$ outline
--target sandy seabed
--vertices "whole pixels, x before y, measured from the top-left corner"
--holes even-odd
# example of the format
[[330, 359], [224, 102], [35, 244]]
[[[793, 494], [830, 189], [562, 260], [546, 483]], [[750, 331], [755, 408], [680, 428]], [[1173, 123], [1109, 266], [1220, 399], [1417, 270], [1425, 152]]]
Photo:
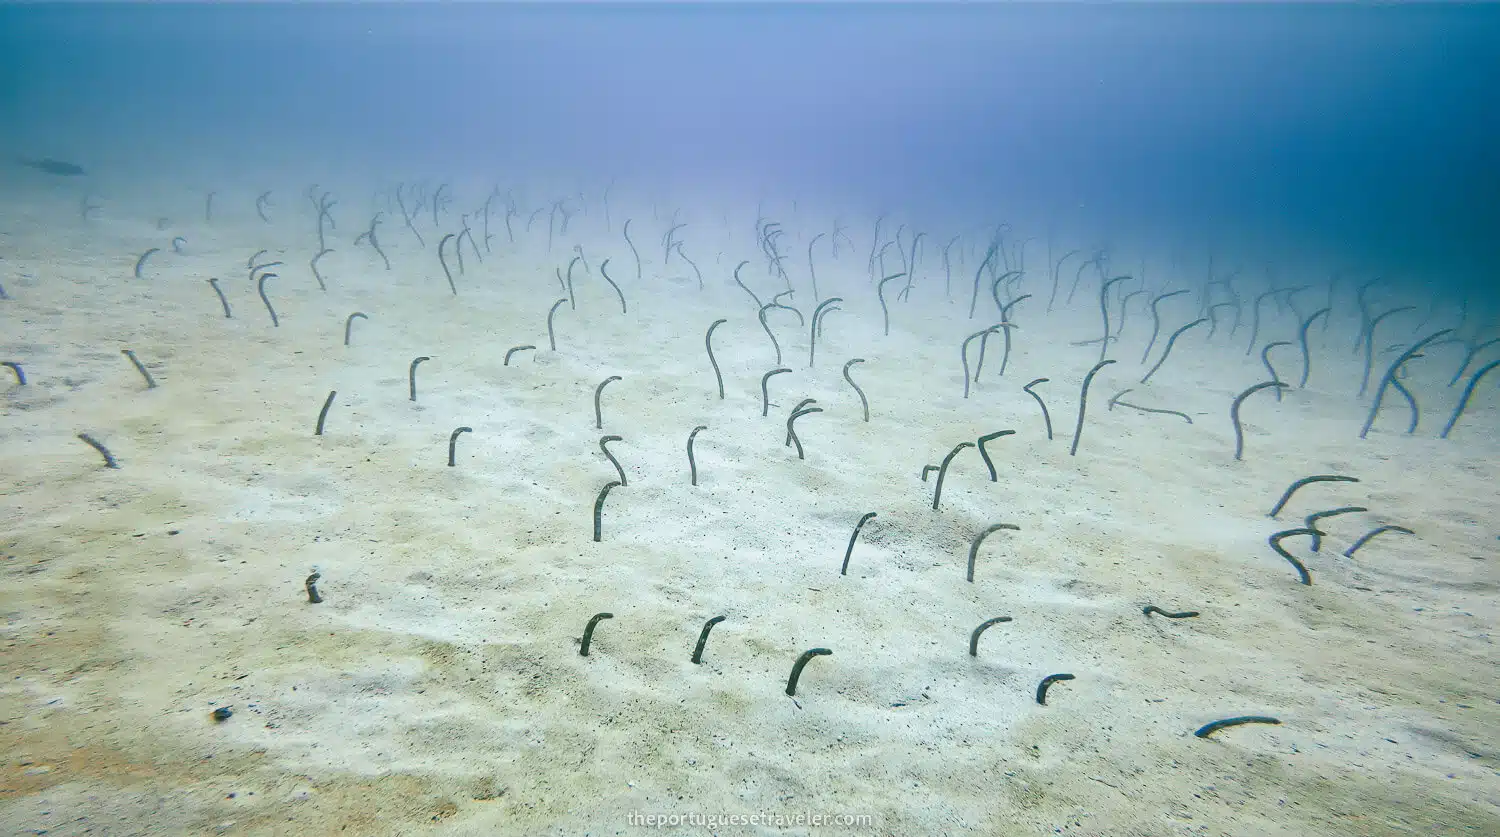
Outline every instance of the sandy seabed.
[[[1335, 289], [1333, 317], [1312, 327], [1309, 385], [1245, 400], [1245, 459], [1234, 461], [1230, 400], [1266, 377], [1245, 322], [1190, 330], [1148, 385], [1139, 383], [1171, 330], [1199, 316], [1202, 269], [1151, 267], [1146, 287], [1195, 291], [1162, 303], [1163, 335], [1143, 365], [1151, 318], [1137, 296], [1093, 384], [1079, 450], [1070, 457], [1081, 384], [1100, 348], [1099, 281], [1090, 273], [1069, 305], [1070, 264], [1052, 312], [1045, 249], [1032, 242], [1007, 364], [998, 333], [967, 399], [959, 343], [999, 318], [987, 282], [969, 319], [970, 282], [984, 247], [957, 246], [950, 292], [933, 244], [907, 297], [891, 283], [889, 337], [866, 265], [872, 231], [862, 222], [836, 258], [819, 242], [821, 296], [838, 295], [810, 368], [805, 243], [831, 221], [783, 211], [795, 295], [766, 315], [790, 372], [770, 378], [770, 416], [761, 417], [761, 376], [778, 363], [750, 297], [729, 279], [735, 263], [764, 302], [785, 286], [767, 271], [751, 217], [694, 216], [678, 234], [705, 277], [661, 252], [669, 218], [638, 206], [632, 231], [645, 263], [638, 280], [617, 206], [608, 229], [596, 201], [547, 249], [543, 214], [511, 244], [497, 220], [482, 264], [467, 242], [451, 294], [434, 251], [468, 206], [416, 219], [425, 247], [390, 213], [378, 231], [393, 269], [364, 244], [357, 189], [336, 210], [320, 290], [307, 262], [317, 250], [312, 204], [288, 186], [263, 224], [247, 195], [220, 195], [219, 219], [158, 225], [147, 211], [105, 206], [81, 220], [72, 197], [34, 195], [0, 209], [0, 359], [22, 364], [27, 385], [4, 380], [0, 443], [4, 643], [0, 705], [0, 832], [11, 834], [862, 834], [1303, 835], [1500, 834], [1500, 681], [1494, 644], [1500, 392], [1486, 381], [1448, 440], [1436, 437], [1463, 386], [1448, 387], [1463, 346], [1433, 346], [1404, 379], [1424, 409], [1417, 434], [1394, 393], [1366, 440], [1353, 281]], [[1345, 506], [1369, 509], [1326, 519], [1319, 553], [1301, 536], [1284, 545], [1309, 568], [1311, 587], [1266, 542], [1313, 512]], [[957, 444], [1013, 429], [989, 444], [996, 480], [973, 447], [954, 456], [934, 511], [935, 476], [921, 477]], [[575, 244], [585, 253], [550, 349], [545, 324]], [[274, 328], [246, 267], [260, 249], [285, 263], [265, 285], [280, 322]], [[594, 500], [616, 473], [598, 444], [605, 434], [629, 481], [606, 497], [599, 543], [592, 538]], [[1297, 340], [1297, 318], [1268, 300], [1259, 340]], [[1266, 512], [1292, 480], [1322, 472], [1360, 479], [1304, 487], [1275, 521]], [[805, 460], [785, 445], [787, 415], [806, 397], [823, 410], [796, 420]], [[1203, 723], [1242, 714], [1280, 719], [1195, 738]], [[807, 665], [794, 698], [784, 693], [794, 660], [814, 646], [833, 651]], [[1386, 325], [1382, 343], [1410, 345], [1416, 316]], [[1358, 536], [1385, 522], [1417, 532], [1381, 535], [1345, 559]], [[1295, 386], [1302, 355], [1294, 344], [1272, 355]], [[1016, 525], [985, 540], [965, 581], [972, 540], [993, 523]], [[1055, 437], [1023, 384], [1040, 377]], [[700, 666], [688, 660], [705, 620], [717, 617]], [[1180, 411], [1192, 420], [1108, 404], [1125, 387], [1127, 403]], [[690, 486], [685, 444], [697, 425], [698, 484]], [[1201, 614], [1177, 621], [1142, 614], [1147, 603]], [[712, 337], [725, 396], [703, 349], [707, 327], [723, 317]], [[870, 420], [841, 370], [854, 357]], [[105, 443], [121, 466], [110, 470], [77, 433]], [[869, 511], [846, 574], [838, 573], [855, 524]], [[970, 657], [970, 631], [993, 616], [1012, 617], [988, 630]], [[578, 653], [585, 623], [602, 611], [589, 654]], [[630, 311], [598, 274], [606, 255]], [[123, 351], [133, 350], [158, 384], [149, 390]], [[316, 568], [322, 604], [309, 604], [303, 582]], [[416, 398], [408, 399], [408, 364], [421, 355]], [[233, 314], [227, 320], [207, 278], [217, 276]], [[1039, 681], [1072, 673], [1038, 705]], [[336, 391], [321, 437], [313, 431], [328, 392]]]

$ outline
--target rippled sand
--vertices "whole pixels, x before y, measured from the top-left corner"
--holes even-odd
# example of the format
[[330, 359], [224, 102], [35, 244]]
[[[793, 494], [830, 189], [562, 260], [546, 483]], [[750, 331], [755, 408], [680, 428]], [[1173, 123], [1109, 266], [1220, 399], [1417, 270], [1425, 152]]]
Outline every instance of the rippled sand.
[[[253, 216], [253, 194], [222, 194], [216, 222], [157, 221], [145, 205], [105, 205], [86, 222], [62, 193], [31, 193], [0, 211], [1, 359], [22, 363], [28, 385], [4, 381], [0, 442], [4, 632], [0, 830], [7, 833], [442, 834], [1500, 834], [1500, 719], [1494, 645], [1500, 394], [1487, 381], [1448, 440], [1435, 439], [1462, 387], [1446, 387], [1463, 347], [1434, 346], [1404, 380], [1424, 408], [1416, 435], [1395, 393], [1365, 441], [1352, 281], [1337, 288], [1329, 327], [1314, 325], [1309, 386], [1245, 400], [1245, 459], [1234, 462], [1230, 399], [1266, 376], [1244, 323], [1189, 331], [1148, 385], [1139, 383], [1169, 331], [1199, 315], [1203, 269], [1149, 251], [1148, 288], [1195, 290], [1162, 303], [1163, 337], [1142, 365], [1151, 319], [1137, 296], [1094, 384], [1077, 456], [1069, 456], [1082, 381], [1100, 350], [1097, 281], [1090, 273], [1068, 306], [1069, 266], [1052, 313], [1045, 247], [1031, 243], [1004, 375], [998, 334], [967, 400], [958, 348], [964, 337], [998, 320], [987, 282], [967, 317], [977, 252], [965, 251], [946, 296], [938, 245], [930, 246], [909, 299], [892, 283], [889, 338], [866, 266], [872, 230], [862, 220], [836, 260], [819, 244], [820, 289], [845, 299], [828, 317], [810, 369], [807, 325], [783, 309], [767, 313], [791, 373], [772, 377], [770, 417], [761, 417], [760, 377], [778, 361], [751, 300], [729, 277], [736, 263], [763, 302], [782, 288], [757, 249], [753, 207], [685, 213], [680, 237], [706, 280], [661, 248], [670, 221], [638, 203], [631, 231], [646, 263], [640, 280], [621, 234], [623, 197], [608, 231], [596, 202], [547, 250], [543, 215], [511, 245], [498, 221], [483, 264], [468, 249], [452, 295], [433, 251], [486, 194], [466, 187], [439, 227], [418, 218], [424, 249], [391, 213], [378, 230], [394, 269], [353, 239], [366, 225], [368, 186], [341, 191], [320, 291], [306, 263], [317, 250], [312, 204], [286, 184], [269, 225]], [[1322, 551], [1288, 538], [1314, 580], [1306, 587], [1266, 540], [1313, 512], [1352, 504], [1369, 510], [1327, 519]], [[800, 315], [812, 315], [804, 248], [832, 219], [780, 207]], [[870, 817], [861, 825], [643, 825], [646, 815]], [[937, 511], [924, 472], [959, 443], [1014, 429], [990, 444], [997, 480], [972, 448], [953, 457]], [[545, 323], [575, 243], [586, 255], [550, 351]], [[274, 329], [245, 267], [262, 247], [287, 264], [265, 286], [281, 324]], [[591, 539], [594, 500], [616, 473], [597, 444], [605, 433], [629, 480], [606, 498], [600, 543]], [[1360, 478], [1305, 487], [1275, 521], [1266, 512], [1293, 479], [1320, 472]], [[1259, 341], [1297, 338], [1293, 314], [1268, 301]], [[824, 410], [796, 421], [805, 460], [784, 445], [788, 413], [805, 397]], [[1241, 714], [1282, 721], [1193, 737], [1205, 722]], [[794, 699], [784, 693], [794, 659], [814, 646], [834, 652], [808, 664]], [[1383, 522], [1417, 531], [1380, 536], [1346, 559], [1353, 540]], [[1019, 526], [987, 538], [965, 582], [971, 540], [996, 522]], [[1056, 438], [1022, 385], [1040, 376]], [[597, 270], [604, 256], [630, 303], [627, 315]], [[1192, 421], [1108, 404], [1125, 387], [1130, 404], [1181, 411]], [[688, 661], [704, 621], [717, 615], [701, 666]], [[1301, 354], [1293, 345], [1272, 356], [1295, 385]], [[96, 436], [121, 464], [108, 470], [76, 433]], [[726, 394], [720, 399], [703, 337], [723, 317], [712, 339]], [[840, 371], [854, 357], [870, 420]], [[698, 487], [690, 486], [685, 444], [697, 425]], [[1146, 603], [1202, 615], [1177, 621], [1142, 615]], [[1415, 339], [1416, 317], [1381, 334], [1392, 345]], [[580, 656], [583, 625], [597, 612], [612, 612]], [[974, 626], [1007, 615], [981, 639], [977, 658], [966, 653]], [[854, 525], [869, 511], [846, 574], [838, 574]], [[138, 355], [159, 386], [148, 390], [121, 350]], [[234, 315], [226, 320], [206, 278], [218, 276]], [[316, 568], [323, 604], [308, 603], [303, 580]], [[312, 432], [328, 392], [337, 390], [322, 437]], [[1037, 705], [1039, 680], [1072, 673]], [[420, 355], [416, 399], [408, 400], [408, 364]], [[135, 280], [132, 265], [147, 247], [161, 247]]]

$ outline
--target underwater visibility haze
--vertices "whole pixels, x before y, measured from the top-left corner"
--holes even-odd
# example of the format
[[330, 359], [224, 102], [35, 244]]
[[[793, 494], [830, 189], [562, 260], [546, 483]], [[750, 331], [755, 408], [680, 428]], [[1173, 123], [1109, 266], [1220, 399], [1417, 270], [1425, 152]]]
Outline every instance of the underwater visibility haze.
[[6, 678], [0, 684], [0, 832], [63, 834], [826, 834], [1500, 834], [1500, 684], [1492, 645], [1500, 580], [1500, 301], [1493, 250], [1500, 239], [1500, 7], [1488, 3], [416, 3], [72, 3], [0, 5], [0, 586]]

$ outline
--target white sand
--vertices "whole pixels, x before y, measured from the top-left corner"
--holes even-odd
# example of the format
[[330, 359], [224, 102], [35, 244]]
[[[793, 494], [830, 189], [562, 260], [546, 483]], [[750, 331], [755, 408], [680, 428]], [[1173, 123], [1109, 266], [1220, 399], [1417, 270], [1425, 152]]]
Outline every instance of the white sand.
[[[8, 834], [947, 834], [1500, 834], [1500, 693], [1494, 645], [1500, 396], [1487, 382], [1448, 441], [1435, 438], [1459, 392], [1445, 386], [1462, 348], [1434, 347], [1407, 379], [1425, 409], [1415, 437], [1396, 394], [1365, 441], [1351, 286], [1341, 287], [1330, 329], [1313, 328], [1313, 380], [1278, 404], [1270, 391], [1247, 399], [1245, 461], [1232, 461], [1231, 397], [1266, 376], [1239, 333], [1190, 332], [1148, 386], [1137, 384], [1149, 322], [1139, 297], [1095, 384], [1079, 454], [1068, 456], [1081, 382], [1099, 347], [1069, 345], [1098, 335], [1097, 278], [1049, 316], [1045, 248], [1032, 243], [1011, 364], [1001, 378], [997, 336], [971, 398], [961, 399], [960, 340], [997, 319], [986, 285], [976, 320], [965, 316], [975, 259], [965, 258], [945, 302], [939, 246], [929, 243], [911, 302], [893, 303], [889, 338], [865, 269], [871, 230], [863, 219], [836, 263], [820, 243], [821, 289], [843, 297], [808, 370], [808, 335], [785, 310], [769, 315], [793, 373], [772, 378], [772, 417], [760, 417], [760, 377], [776, 360], [748, 297], [728, 279], [739, 259], [762, 298], [777, 291], [753, 240], [754, 213], [684, 213], [686, 249], [706, 274], [707, 291], [660, 262], [666, 222], [638, 203], [632, 232], [647, 262], [641, 282], [617, 229], [606, 234], [596, 203], [547, 254], [542, 223], [513, 248], [497, 221], [494, 254], [445, 286], [429, 216], [422, 250], [393, 214], [379, 230], [395, 270], [352, 241], [368, 215], [358, 191], [343, 191], [321, 293], [306, 266], [315, 249], [310, 205], [288, 184], [269, 227], [249, 214], [253, 193], [220, 195], [221, 221], [156, 227], [148, 209], [113, 206], [85, 224], [69, 198], [31, 195], [1, 216], [0, 359], [22, 362], [30, 384], [4, 383], [0, 443], [5, 676], [0, 695], [0, 832]], [[1323, 552], [1288, 539], [1315, 579], [1305, 587], [1265, 540], [1310, 512], [1349, 504], [1371, 511], [1327, 520]], [[870, 816], [868, 825], [641, 826], [631, 814]], [[1017, 434], [994, 442], [998, 483], [971, 449], [955, 458], [937, 512], [919, 473], [958, 443], [1005, 428]], [[831, 220], [779, 206], [801, 313], [811, 314], [804, 247]], [[558, 352], [547, 351], [545, 318], [573, 244], [582, 244], [594, 273], [576, 276], [577, 308], [558, 311]], [[282, 321], [275, 329], [246, 276], [246, 258], [263, 247], [289, 262], [266, 287]], [[594, 496], [615, 474], [597, 444], [606, 432], [630, 479], [606, 500], [602, 544], [590, 539]], [[1276, 521], [1265, 513], [1291, 480], [1313, 473], [1355, 474], [1360, 484], [1308, 486]], [[1151, 254], [1150, 288], [1200, 287], [1203, 272]], [[1201, 741], [1191, 733], [1209, 720], [1245, 714], [1276, 715], [1281, 726], [1242, 726]], [[782, 445], [787, 411], [806, 396], [825, 410], [798, 420], [805, 461]], [[972, 585], [963, 579], [972, 537], [999, 521], [1019, 526], [984, 543]], [[835, 652], [808, 665], [795, 700], [783, 694], [794, 658], [816, 645]], [[1410, 525], [1419, 536], [1382, 535], [1349, 560], [1339, 553], [1382, 522]], [[1163, 303], [1164, 333], [1198, 315], [1197, 293]], [[720, 401], [702, 344], [709, 323], [724, 317], [714, 339], [728, 397]], [[1024, 383], [1041, 376], [1057, 437], [1049, 442]], [[1261, 339], [1296, 339], [1293, 317], [1268, 305]], [[1106, 406], [1127, 385], [1131, 402], [1186, 411], [1194, 421]], [[704, 620], [722, 614], [699, 667], [687, 661]], [[839, 372], [856, 355], [871, 422]], [[602, 255], [631, 302], [626, 316], [596, 271]], [[846, 577], [837, 573], [854, 523], [872, 510]], [[977, 659], [966, 654], [970, 630], [997, 615], [1014, 617], [985, 634]], [[684, 443], [698, 424], [699, 487], [689, 486]], [[95, 434], [121, 462], [111, 471], [74, 434]], [[470, 188], [443, 221], [447, 232], [484, 197]], [[160, 384], [149, 392], [120, 350], [133, 348]], [[1036, 683], [1058, 671], [1076, 674], [1037, 706]], [[1203, 614], [1176, 622], [1141, 615], [1146, 603]], [[604, 610], [589, 657], [577, 653], [584, 623]], [[1292, 346], [1273, 355], [1295, 384], [1301, 354]], [[603, 397], [604, 431], [594, 428], [593, 388], [615, 374]], [[316, 566], [325, 603], [308, 604], [302, 581]], [[417, 402], [407, 400], [407, 364], [421, 354]], [[208, 278], [219, 276], [234, 312], [224, 320]], [[312, 429], [328, 391], [338, 390], [321, 438]], [[130, 277], [136, 254], [156, 245], [143, 281]], [[1413, 340], [1411, 319], [1381, 335], [1390, 344]], [[358, 309], [352, 347], [341, 346], [344, 317]], [[447, 436], [468, 427], [448, 468]], [[539, 345], [502, 366], [508, 346]]]

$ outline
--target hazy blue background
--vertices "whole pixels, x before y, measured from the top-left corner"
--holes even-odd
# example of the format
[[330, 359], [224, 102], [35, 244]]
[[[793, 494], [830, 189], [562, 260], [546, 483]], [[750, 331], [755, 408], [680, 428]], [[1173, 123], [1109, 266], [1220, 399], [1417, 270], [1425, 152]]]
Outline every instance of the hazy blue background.
[[1033, 221], [1063, 212], [1160, 224], [1164, 235], [1214, 228], [1274, 233], [1345, 250], [1375, 269], [1407, 269], [1443, 258], [1445, 267], [1488, 269], [1498, 235], [1500, 8], [1482, 6], [938, 4], [581, 4], [436, 6], [424, 5], [82, 6], [0, 7], [0, 120], [4, 153], [64, 157], [96, 170], [159, 171], [257, 166], [302, 174], [360, 159], [398, 179], [414, 169], [521, 181], [538, 172], [604, 182], [611, 178], [733, 184], [745, 192], [723, 200], [752, 204], [763, 193], [910, 212], [959, 209], [984, 222], [1023, 206]]

